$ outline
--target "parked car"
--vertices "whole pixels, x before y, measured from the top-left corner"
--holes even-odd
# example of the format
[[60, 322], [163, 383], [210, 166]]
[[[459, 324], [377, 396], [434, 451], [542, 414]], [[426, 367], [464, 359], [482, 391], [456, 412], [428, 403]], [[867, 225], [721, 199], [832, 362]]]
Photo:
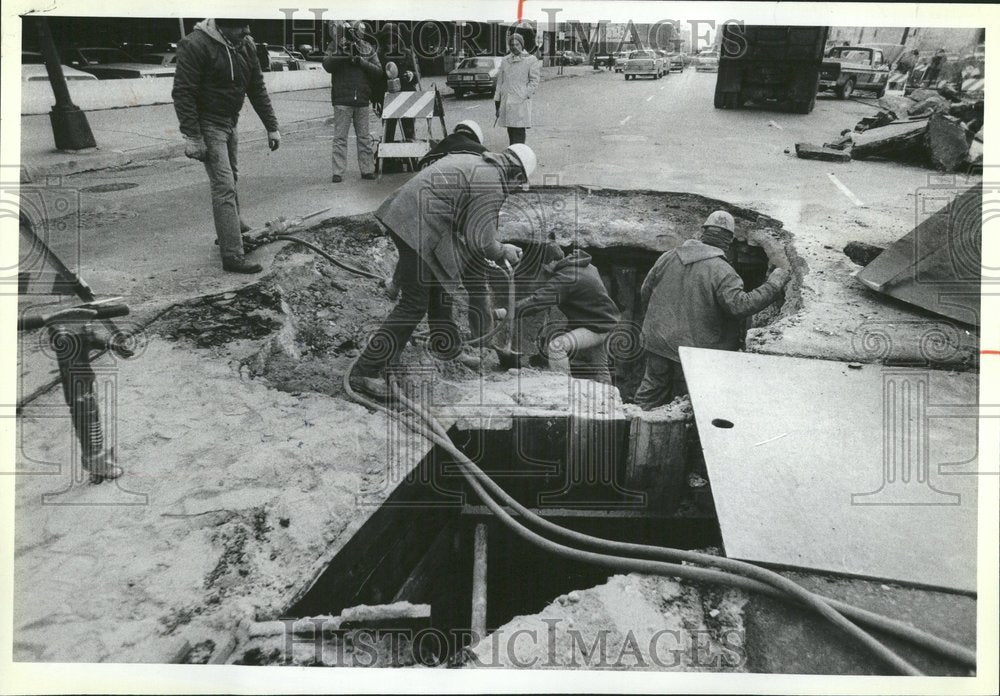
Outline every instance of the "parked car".
[[890, 70], [882, 49], [871, 46], [841, 46], [832, 48], [821, 66], [819, 91], [833, 90], [840, 99], [849, 99], [855, 90], [873, 91], [879, 99], [884, 95], [887, 87]]
[[145, 64], [176, 68], [177, 52], [151, 52], [139, 56], [137, 61]]
[[565, 50], [557, 53], [557, 64], [566, 65], [579, 65], [584, 63], [586, 59], [586, 55], [570, 50]]
[[103, 47], [70, 48], [62, 53], [69, 65], [80, 70], [94, 75], [99, 79], [169, 78], [174, 76], [176, 68], [139, 62], [120, 49]]
[[616, 72], [623, 72], [630, 51], [624, 51], [613, 54], [613, 70]]
[[670, 71], [681, 72], [687, 67], [689, 60], [687, 54], [679, 52], [670, 52], [668, 55], [668, 63]]
[[[43, 57], [41, 53], [33, 52], [22, 52], [21, 57], [21, 66], [22, 81], [26, 82], [45, 81], [49, 80]], [[62, 65], [62, 71], [66, 80], [97, 80], [95, 76], [81, 71], [65, 65]]]
[[468, 93], [493, 93], [496, 87], [496, 79], [502, 58], [498, 56], [464, 58], [446, 77], [446, 84], [454, 90], [456, 98], [461, 98]]
[[605, 67], [610, 68], [614, 66], [614, 54], [606, 53], [595, 53], [593, 60], [593, 66], [596, 68], [601, 68]]
[[[300, 63], [287, 49], [282, 46], [276, 46], [268, 45], [268, 52], [270, 63], [270, 69], [275, 72], [296, 70], [300, 70]], [[302, 63], [306, 62], [303, 58]]]
[[299, 70], [322, 70], [321, 64], [309, 61], [301, 52], [293, 50], [288, 50], [289, 53], [297, 64]]
[[696, 71], [701, 72], [718, 72], [719, 64], [719, 58], [717, 53], [712, 50], [700, 51], [696, 58]]
[[630, 53], [626, 62], [624, 71], [626, 80], [635, 78], [641, 75], [658, 79], [667, 73], [667, 68], [663, 58], [659, 56], [655, 50], [647, 49], [633, 51]]

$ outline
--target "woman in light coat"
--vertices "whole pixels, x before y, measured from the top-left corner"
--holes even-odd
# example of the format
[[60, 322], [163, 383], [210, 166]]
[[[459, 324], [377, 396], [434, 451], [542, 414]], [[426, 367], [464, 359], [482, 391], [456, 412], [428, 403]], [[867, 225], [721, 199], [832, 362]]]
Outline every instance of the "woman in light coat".
[[497, 123], [508, 130], [509, 144], [525, 143], [526, 129], [531, 127], [531, 100], [540, 81], [540, 61], [533, 55], [524, 50], [522, 37], [517, 34], [511, 34], [508, 40], [509, 54], [503, 58], [498, 72], [494, 99], [496, 108]]

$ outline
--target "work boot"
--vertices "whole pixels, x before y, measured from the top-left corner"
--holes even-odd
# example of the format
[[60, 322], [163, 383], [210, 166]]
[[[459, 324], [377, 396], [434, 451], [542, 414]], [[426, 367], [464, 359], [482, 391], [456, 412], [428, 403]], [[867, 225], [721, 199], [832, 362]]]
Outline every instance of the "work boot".
[[262, 271], [262, 266], [257, 263], [250, 262], [243, 258], [231, 258], [227, 259], [223, 259], [223, 267], [225, 271], [233, 273], [248, 274], [254, 274]]
[[122, 468], [114, 464], [114, 458], [113, 453], [103, 451], [88, 461], [86, 460], [82, 462], [82, 466], [89, 474], [89, 481], [94, 484], [99, 484], [106, 480], [113, 480], [121, 476], [124, 472]]
[[331, 179], [333, 183], [341, 183], [343, 180], [343, 176], [334, 174]]
[[389, 389], [384, 376], [378, 377], [364, 375], [355, 371], [350, 374], [349, 383], [351, 388], [365, 396], [371, 397], [381, 402], [387, 402], [389, 397]]

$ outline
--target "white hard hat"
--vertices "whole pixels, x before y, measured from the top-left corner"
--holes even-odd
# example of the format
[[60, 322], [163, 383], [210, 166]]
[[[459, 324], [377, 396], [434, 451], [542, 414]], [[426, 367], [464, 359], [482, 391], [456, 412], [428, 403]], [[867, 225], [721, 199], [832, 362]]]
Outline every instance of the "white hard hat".
[[479, 143], [483, 143], [484, 136], [480, 127], [476, 121], [472, 120], [464, 120], [456, 124], [455, 129], [457, 131], [459, 127], [463, 127], [471, 131], [475, 136]]
[[735, 234], [735, 224], [733, 216], [729, 213], [725, 211], [720, 210], [712, 213], [708, 216], [703, 224], [703, 227], [715, 227], [727, 230], [730, 234]]
[[520, 161], [525, 174], [525, 178], [529, 178], [535, 169], [537, 162], [536, 156], [532, 149], [526, 145], [521, 143], [516, 143], [506, 148]]

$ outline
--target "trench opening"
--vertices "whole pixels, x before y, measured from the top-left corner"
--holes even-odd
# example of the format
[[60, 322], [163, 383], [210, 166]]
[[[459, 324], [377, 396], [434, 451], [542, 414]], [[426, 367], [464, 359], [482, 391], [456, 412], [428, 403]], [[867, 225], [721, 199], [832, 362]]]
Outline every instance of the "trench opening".
[[[472, 643], [473, 584], [476, 526], [486, 526], [486, 634], [518, 616], [537, 613], [564, 594], [597, 586], [615, 574], [615, 570], [559, 557], [516, 536], [491, 514], [470, 489], [451, 457], [436, 446], [336, 555], [308, 589], [282, 614], [284, 619], [337, 615], [350, 607], [401, 602], [430, 605], [429, 629], [449, 639], [423, 658], [437, 664], [462, 661], [462, 650]], [[599, 537], [685, 549], [721, 548], [721, 536], [710, 500], [704, 500], [705, 491], [672, 490], [661, 496], [628, 473], [635, 459], [635, 426], [626, 421], [601, 422], [584, 433], [570, 418], [526, 417], [515, 418], [508, 430], [451, 430], [452, 441], [517, 500], [557, 524]], [[683, 468], [687, 463], [683, 457], [669, 463]]]

